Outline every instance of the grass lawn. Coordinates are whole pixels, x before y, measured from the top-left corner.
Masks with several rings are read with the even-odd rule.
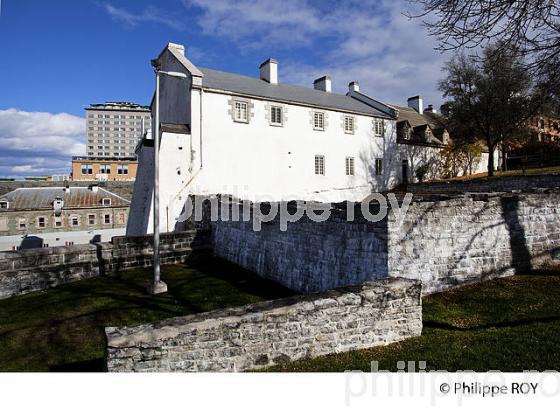
[[[486,172],[469,175],[442,180],[427,181],[425,184],[432,182],[436,183],[441,182],[466,181],[473,180],[479,180],[508,177],[512,177],[524,175],[539,175],[556,174],[560,174],[560,166],[553,166],[555,167],[532,168],[527,168],[524,174],[522,170],[513,170],[504,172],[496,170],[493,177],[488,177]]]
[[[528,275],[521,275],[463,287],[444,293],[428,296],[423,299],[423,312],[424,328],[421,336],[390,345],[295,362],[268,369],[272,371],[334,371],[355,370],[370,371],[371,361],[378,361],[380,370],[397,370],[397,361],[426,361],[427,369],[452,371],[463,370],[485,371],[560,370],[560,279],[559,272]]]
[[[102,371],[105,342],[103,327],[108,326],[132,325],[155,320],[257,302],[292,295],[290,291],[272,282],[261,279],[253,274],[219,259],[210,262],[194,267],[166,266],[162,268],[162,278],[168,285],[169,293],[153,296],[147,295],[145,290],[151,276],[151,269],[138,269],[68,284],[55,288],[0,301],[0,371]]]
[[[150,270],[140,269],[74,283],[47,290],[0,301],[0,371],[101,371],[103,362],[105,326],[138,324],[144,322],[292,295],[290,291],[225,262],[218,259],[196,267],[166,266],[161,276],[169,285],[169,292],[155,297],[145,294],[145,288],[151,274]],[[267,369],[273,371],[320,371],[369,370],[371,361],[378,360],[380,369],[395,370],[398,361],[426,361],[428,369],[448,370],[505,371],[560,369],[560,274],[550,272],[541,274],[521,275],[463,287],[444,293],[427,296],[423,300],[424,329],[421,336],[390,345],[296,362]]]

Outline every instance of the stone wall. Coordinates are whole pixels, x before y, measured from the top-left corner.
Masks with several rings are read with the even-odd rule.
[[[425,293],[435,292],[448,287],[547,266],[560,264],[560,192],[547,193],[495,195],[480,194],[432,196],[419,196],[411,203],[402,225],[398,225],[393,213],[379,222],[369,222],[361,215],[359,205],[351,204],[355,217],[351,223],[347,221],[347,204],[341,204],[332,209],[331,217],[323,222],[312,222],[305,218],[287,225],[287,232],[281,232],[278,218],[263,224],[260,232],[254,232],[251,221],[221,221],[212,223],[214,254],[299,292],[319,291],[386,277],[404,277],[423,280]]]
[[[407,185],[407,191],[414,193],[437,192],[448,192],[452,193],[463,192],[511,192],[515,191],[524,192],[529,192],[541,189],[556,188],[560,188],[560,174],[550,174],[546,175],[505,176],[505,177],[480,178],[463,181],[438,181],[414,184]]]
[[[66,283],[98,276],[105,273],[137,267],[147,267],[152,265],[152,237],[147,235],[142,237],[113,237],[112,242],[82,245],[24,250],[13,252],[0,252],[0,299],[54,287]],[[191,230],[186,232],[161,235],[161,264],[182,263],[191,258],[203,255],[211,251],[209,244],[209,232]]]
[[[381,345],[420,335],[422,330],[421,287],[419,282],[401,279],[388,279],[323,293],[290,298],[165,320],[133,327],[115,328],[106,328],[107,343],[106,362],[107,369],[112,372],[185,371],[240,371],[259,368],[289,361]]]
[[[347,222],[345,210],[333,211],[330,218],[324,222],[314,222],[305,217],[295,223],[289,224],[285,233],[280,230],[279,219],[263,224],[261,230],[256,233],[253,229],[253,217],[247,222],[220,221],[212,224],[212,242],[215,255],[235,263],[264,277],[278,282],[291,289],[301,292],[315,292],[387,277],[387,220],[372,224],[359,216],[355,222]]]
[[[412,204],[401,226],[397,226],[394,220],[389,222],[388,243],[388,268],[389,276],[413,278],[422,280],[425,294],[466,283],[514,274],[560,264],[560,192],[546,194],[476,194],[441,200],[425,198]]]

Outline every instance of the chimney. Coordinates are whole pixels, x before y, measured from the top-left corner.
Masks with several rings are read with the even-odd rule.
[[[97,193],[98,191],[99,186],[95,184],[93,184],[88,186],[88,189],[94,193]]]
[[[168,42],[167,48],[176,50],[177,51],[184,56],[185,54],[185,50],[184,45]]]
[[[271,84],[278,84],[278,61],[272,58],[269,59],[262,63],[259,68],[260,72],[260,79],[268,82]]]
[[[353,92],[359,92],[360,90],[358,81],[353,81],[349,83],[349,92],[355,91]]]
[[[331,80],[330,76],[326,75],[322,77],[315,80],[314,81],[314,89],[330,93],[332,90]]]
[[[437,111],[433,106],[432,104],[429,104],[425,110],[424,111],[424,112],[437,113]]]
[[[420,115],[423,111],[423,102],[422,98],[418,95],[419,96],[409,97],[407,101],[408,107],[415,109]]]

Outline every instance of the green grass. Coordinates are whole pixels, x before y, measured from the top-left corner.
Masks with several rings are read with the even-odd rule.
[[[496,178],[511,177],[526,175],[537,175],[560,174],[560,166],[553,166],[555,167],[531,168],[527,168],[524,173],[522,170],[513,170],[504,172],[500,171],[495,171],[493,177],[488,177],[487,172],[480,173],[458,177],[442,180],[438,180],[428,181],[424,183],[428,184],[431,182],[436,183],[444,181],[445,182],[461,181],[476,180],[480,180]]]
[[[423,312],[424,328],[421,336],[390,345],[299,361],[271,368],[270,371],[317,372],[355,370],[370,371],[372,361],[377,361],[380,369],[396,371],[398,361],[426,361],[427,369],[455,371],[460,370],[486,371],[493,370],[510,371],[560,369],[560,276],[552,274],[521,275],[463,287],[447,292],[424,297]]]
[[[0,301],[0,371],[49,371],[78,370],[97,371],[102,370],[105,344],[104,327],[130,325],[176,316],[202,312],[220,308],[242,305],[292,295],[290,291],[272,282],[261,279],[251,273],[218,259],[193,267],[165,266],[162,270],[162,279],[168,284],[169,292],[155,296],[148,295],[145,290],[151,276],[151,269],[137,269],[69,284],[55,288]]]
[[[169,285],[169,292],[156,296],[147,296],[145,289],[151,274],[150,270],[140,269],[78,282],[47,290],[0,301],[0,371],[19,371],[102,370],[105,341],[103,330],[105,326],[135,325],[139,323],[287,296],[292,293],[273,282],[263,280],[220,259],[194,267],[167,266],[163,268],[162,277]],[[396,370],[397,361],[426,361],[429,370],[497,370],[508,371],[560,369],[560,277],[557,273],[521,275],[463,287],[443,293],[428,296],[423,299],[424,328],[421,336],[385,346],[294,362],[268,369],[272,371],[331,371],[358,370],[369,371],[372,361],[379,361],[379,369]]]

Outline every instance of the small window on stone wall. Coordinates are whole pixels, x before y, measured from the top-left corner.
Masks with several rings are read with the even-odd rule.
[[[46,218],[41,216],[37,218],[37,227],[40,228],[45,228],[46,226]]]

